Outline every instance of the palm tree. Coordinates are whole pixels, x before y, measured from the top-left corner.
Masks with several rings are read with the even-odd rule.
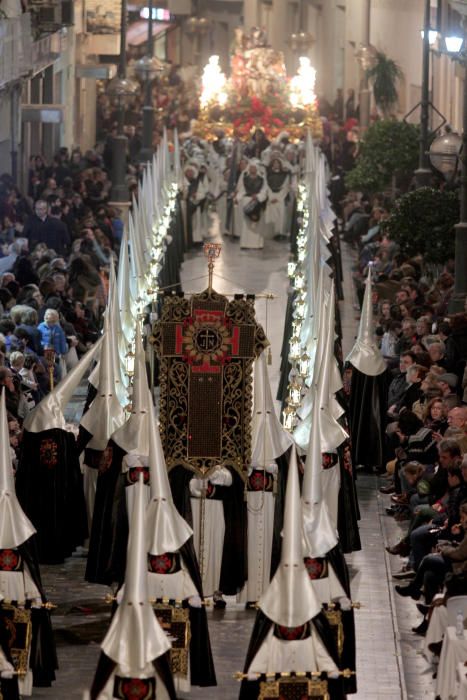
[[[397,81],[403,77],[403,72],[397,63],[383,52],[377,51],[373,65],[367,69],[366,74],[367,78],[372,82],[375,101],[378,108],[386,119],[389,116],[392,109],[398,100]]]

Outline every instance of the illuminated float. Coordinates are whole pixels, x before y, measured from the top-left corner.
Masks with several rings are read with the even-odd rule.
[[[319,139],[322,135],[322,126],[315,93],[316,72],[307,57],[300,57],[298,73],[291,78],[287,76],[283,53],[268,46],[264,31],[254,28],[249,35],[237,29],[234,50],[230,60],[231,74],[228,80],[220,68],[218,56],[211,56],[203,72],[201,83],[199,116],[194,126],[194,134],[206,139],[215,139],[220,130],[228,135],[247,140],[256,129],[262,129],[268,138],[274,138],[286,129],[291,139],[300,139],[309,128],[314,138]]]

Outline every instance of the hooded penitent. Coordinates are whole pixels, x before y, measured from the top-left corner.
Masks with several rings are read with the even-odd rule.
[[[267,367],[266,353],[262,352],[255,362],[254,383],[254,398],[252,424],[252,463],[260,465],[267,465],[285,453],[294,442],[292,437],[282,426],[277,416],[272,397]]]
[[[318,392],[313,390],[314,395],[311,417],[312,422],[303,480],[302,491],[302,502],[304,523],[305,553],[307,557],[322,557],[329,551],[335,547],[338,541],[337,532],[331,521],[326,501],[323,497],[322,476],[322,455],[320,431],[320,406]]]
[[[200,571],[193,544],[192,530],[179,513],[173,502],[162,446],[154,414],[154,410],[151,403],[149,411],[150,424],[149,443],[150,491],[151,499],[146,511],[146,525],[148,556],[148,572],[151,595],[156,598],[181,599],[188,601],[190,625],[189,666],[190,672],[188,676],[181,672],[175,676],[177,690],[189,692],[190,685],[209,686],[216,685],[216,681],[205,608],[200,604],[203,594]]]
[[[304,543],[305,563],[315,594],[322,605],[332,603],[340,608],[336,614],[341,616],[343,638],[340,660],[344,668],[355,669],[355,628],[353,611],[350,606],[349,574],[346,562],[338,542],[336,527],[329,515],[327,504],[322,492],[322,482],[323,464],[319,422],[322,413],[318,399],[319,390],[314,397],[312,413],[312,424],[307,452],[302,489],[302,507],[304,523]],[[345,690],[349,693],[356,692],[355,676],[352,676],[344,681]]]
[[[168,552],[177,552],[180,548],[192,535],[193,531],[180,514],[174,504],[166,470],[161,441],[156,426],[153,407],[151,402],[150,409],[150,421],[152,428],[149,434],[149,456],[151,500],[147,510],[148,552],[158,555]]]
[[[376,343],[374,336],[373,318],[371,266],[368,266],[368,273],[365,285],[365,290],[360,321],[358,335],[354,345],[346,360],[355,368],[364,374],[370,376],[378,376],[386,371],[386,364]]]
[[[39,686],[50,686],[55,677],[57,662],[55,647],[49,613],[42,605],[46,600],[41,583],[39,568],[35,554],[35,549],[30,540],[36,531],[17,500],[10,453],[8,423],[3,390],[0,397],[0,628],[8,630],[3,621],[1,603],[3,599],[17,601],[31,607],[32,635],[29,663],[30,671],[20,679],[19,688],[22,694],[30,696],[32,683]],[[0,681],[0,692],[6,700],[17,698],[17,685],[16,679],[9,683]],[[2,630],[0,629],[0,648],[2,648],[1,640]]]
[[[91,700],[97,700],[103,690],[111,690],[120,683],[138,686],[145,682],[163,686],[161,697],[175,700],[175,692],[166,654],[172,646],[154,614],[149,598],[147,582],[147,554],[145,524],[145,501],[144,486],[141,480],[135,487],[137,491],[131,519],[124,590],[122,599],[111,622],[109,629],[101,645],[102,652],[91,691]]]
[[[313,591],[304,562],[303,543],[303,522],[301,514],[300,493],[296,453],[293,449],[290,461],[285,503],[282,552],[280,564],[267,590],[261,598],[258,604],[259,609],[271,620],[275,623],[287,627],[299,627],[319,613],[321,607]]]
[[[303,540],[303,520],[301,512],[300,491],[296,453],[293,449],[290,460],[285,505],[282,554],[279,566],[267,590],[257,603],[259,608],[248,651],[244,672],[250,674],[258,674],[259,678],[243,681],[240,693],[240,700],[252,700],[259,695],[259,679],[266,680],[260,675],[268,673],[326,671],[335,674],[338,666],[337,654],[330,628],[322,612],[320,603],[316,597],[304,563]],[[341,681],[332,681],[336,686],[331,693],[331,698],[343,698]]]
[[[99,452],[104,451],[112,434],[122,425],[125,419],[124,409],[120,403],[116,389],[121,383],[119,366],[115,366],[116,362],[114,351],[116,340],[115,330],[112,325],[110,313],[107,313],[105,319],[100,361],[98,389],[96,396],[88,410],[81,419],[80,426],[85,429],[91,437],[86,448]]]
[[[372,296],[371,265],[369,267],[357,340],[347,359],[352,369],[352,373],[349,408],[349,417],[352,446],[352,457],[354,465],[364,465],[369,472],[374,467],[381,468],[384,456],[384,436],[387,405],[388,374],[385,362],[374,339]]]
[[[31,412],[25,419],[22,445],[16,477],[16,491],[22,507],[36,529],[39,561],[46,563],[59,563],[72,553],[76,546],[82,544],[87,535],[87,531],[82,479],[74,435],[66,429],[65,408],[92,361],[99,346],[99,341],[83,357],[79,362]]]
[[[19,503],[16,494],[10,451],[8,423],[5,402],[5,390],[2,389],[0,399],[0,546],[1,550],[15,548],[28,540],[36,531],[34,527],[25,514]]]
[[[138,327],[135,336],[135,363],[131,413],[128,419],[110,437],[106,454],[108,458],[105,469],[100,469],[97,477],[94,508],[85,578],[90,582],[108,584],[116,582],[122,583],[125,565],[125,557],[128,535],[128,512],[132,504],[134,493],[133,486],[141,472],[146,475],[145,481],[148,481],[148,464],[150,424],[149,407],[152,402],[147,381],[144,351],[142,344],[141,332]]]

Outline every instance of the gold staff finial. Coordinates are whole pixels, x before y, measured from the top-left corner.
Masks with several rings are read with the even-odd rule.
[[[208,261],[208,288],[210,292],[212,289],[212,285],[214,265],[214,260],[218,258],[220,255],[222,247],[222,244],[218,243],[206,242],[203,247],[204,254]]]

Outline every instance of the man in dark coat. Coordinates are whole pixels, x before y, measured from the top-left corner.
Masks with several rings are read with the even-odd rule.
[[[29,240],[29,247],[31,251],[38,243],[43,242],[50,248],[54,249],[58,255],[64,255],[68,250],[71,242],[69,232],[67,226],[59,219],[60,209],[53,206],[49,215],[47,204],[44,200],[38,200],[35,204],[34,211],[36,212],[27,220],[22,234]]]

